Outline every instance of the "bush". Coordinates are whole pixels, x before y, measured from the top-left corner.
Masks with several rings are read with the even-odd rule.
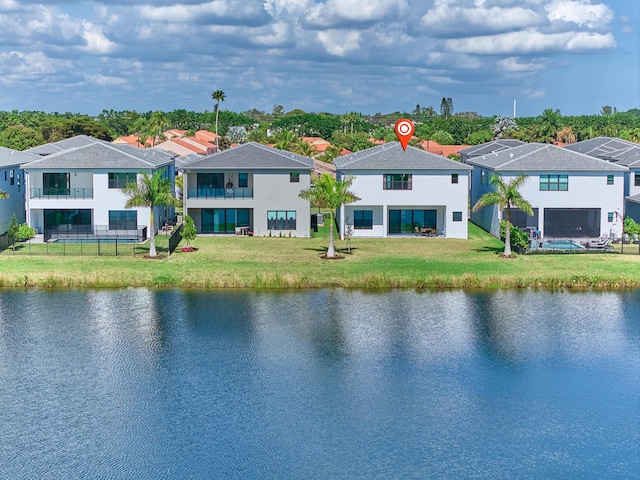
[[[183,225],[180,233],[182,239],[186,241],[187,245],[190,245],[190,242],[196,238],[197,232],[193,219],[189,215],[185,215]]]
[[[35,233],[34,229],[25,224],[21,224],[20,226],[19,224],[18,230],[16,236],[16,240],[20,241],[24,241],[29,239],[33,237]]]
[[[511,248],[529,248],[529,237],[527,233],[522,231],[517,227],[511,223],[510,238]],[[506,221],[501,221],[500,228],[500,238],[504,243],[506,236]]]
[[[640,234],[640,224],[639,224],[633,219],[629,217],[625,217],[624,220],[624,233],[626,233],[630,235],[639,234]]]

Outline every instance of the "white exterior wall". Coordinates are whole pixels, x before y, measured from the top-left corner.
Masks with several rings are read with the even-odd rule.
[[[467,172],[441,170],[435,171],[409,171],[397,172],[390,169],[389,171],[372,170],[364,171],[349,171],[348,175],[355,176],[351,189],[361,200],[342,207],[339,215],[341,237],[345,228],[345,218],[348,217],[349,223],[353,223],[353,210],[373,209],[373,230],[353,229],[353,237],[388,237],[388,209],[436,209],[438,231],[444,231],[447,238],[468,238],[468,200],[469,178]],[[389,173],[412,174],[412,190],[384,190],[384,175]],[[462,212],[462,222],[453,222],[453,211]],[[458,173],[458,184],[451,184],[451,173]],[[338,178],[345,176],[346,172],[338,172]]]
[[[16,166],[11,167],[5,167],[0,169],[0,190],[8,193],[9,197],[0,201],[0,235],[7,232],[12,215],[15,215],[18,223],[25,223],[25,195],[24,197],[25,187],[24,172]],[[13,185],[11,185],[11,171],[13,171]]]
[[[622,235],[622,220],[624,200],[624,172],[609,173],[603,172],[555,172],[538,172],[529,174],[527,179],[519,189],[522,197],[530,203],[533,208],[538,208],[538,228],[545,238],[544,225],[544,208],[601,208],[600,235],[614,233],[618,236]],[[472,213],[472,221],[498,237],[499,219],[499,212],[496,206],[481,209],[477,212]],[[568,175],[568,191],[540,191],[540,174]],[[480,167],[474,167],[472,195],[472,204],[485,193],[491,190],[490,185],[480,185]],[[509,183],[516,175],[509,174],[501,174],[504,182]],[[614,174],[614,185],[607,185],[607,174]],[[608,221],[608,212],[615,212],[613,222]],[[487,180],[493,172],[485,169]]]
[[[311,179],[310,172],[300,172],[299,182],[290,182],[290,172],[274,171],[262,171],[260,172],[248,172],[248,188],[253,188],[253,198],[221,198],[217,199],[191,198],[185,195],[184,202],[185,214],[189,214],[194,219],[197,229],[201,232],[201,218],[199,209],[207,208],[244,209],[251,209],[251,226],[255,236],[268,236],[270,232],[272,236],[289,235],[289,230],[267,230],[267,211],[296,211],[296,230],[291,231],[291,236],[302,237],[310,237],[310,202],[299,197],[300,192],[309,188]],[[186,171],[186,177],[187,191],[197,188],[197,173]],[[233,171],[233,178],[227,171],[224,178],[225,185],[230,179],[237,188],[238,173]],[[206,173],[204,170],[198,173]]]
[[[31,198],[31,194],[27,194],[27,223],[33,228],[40,232],[44,230],[44,209],[92,209],[92,219],[93,225],[109,225],[108,211],[125,210],[124,206],[128,198],[123,194],[121,189],[108,189],[108,173],[123,172],[123,170],[109,170],[95,172],[60,170],[60,174],[70,172],[70,188],[93,188],[93,198]],[[149,233],[166,221],[171,219],[171,215],[164,216],[164,207],[159,207],[158,212],[162,209],[162,215],[156,214],[155,220],[156,224],[154,228],[149,229],[150,217],[148,208],[138,207],[130,210],[137,211],[137,223],[139,227],[147,227]],[[42,188],[42,173],[54,173],[54,170],[29,170],[27,177],[28,192],[33,188]]]

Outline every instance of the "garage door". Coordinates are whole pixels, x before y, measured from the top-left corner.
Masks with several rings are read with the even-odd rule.
[[[548,208],[544,210],[544,236],[548,238],[570,238],[593,237],[595,238],[600,236],[600,208],[568,209]]]

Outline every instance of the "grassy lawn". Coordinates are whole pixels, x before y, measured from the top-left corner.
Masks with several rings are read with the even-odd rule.
[[[55,255],[24,255],[24,245],[14,254],[10,249],[0,253],[0,286],[88,287],[177,286],[200,288],[237,287],[288,288],[326,287],[367,288],[404,287],[417,288],[446,287],[488,288],[505,287],[590,287],[613,288],[640,286],[640,258],[637,245],[625,245],[624,254],[588,254],[520,255],[513,259],[499,258],[504,244],[470,223],[468,240],[417,237],[378,239],[353,239],[351,253],[346,253],[345,242],[336,240],[336,249],[346,257],[341,260],[322,260],[319,255],[326,250],[328,235],[326,226],[312,239],[295,238],[218,236],[199,237],[193,242],[196,252],[184,253],[178,250],[173,255],[155,260],[145,259],[140,249],[136,257],[130,248],[121,256],[88,256],[70,255],[71,249]],[[158,252],[166,255],[167,237],[157,236]],[[44,252],[45,245],[32,245],[32,252]]]

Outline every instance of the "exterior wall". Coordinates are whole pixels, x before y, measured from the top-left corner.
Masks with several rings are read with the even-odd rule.
[[[7,232],[12,215],[15,215],[18,223],[25,223],[25,188],[24,172],[16,166],[12,167],[5,167],[0,169],[0,190],[8,193],[9,197],[0,201],[0,235]],[[13,185],[11,185],[11,173],[13,170]]]
[[[640,167],[630,167],[629,172],[625,173],[625,186],[624,193],[625,197],[628,196],[634,196],[640,194],[640,186],[635,186],[635,175],[636,173],[640,174]]]
[[[469,182],[467,172],[455,171],[404,171],[400,172],[389,169],[388,171],[369,170],[338,172],[338,180],[347,174],[355,176],[351,189],[361,200],[342,207],[339,214],[340,232],[343,236],[346,216],[352,223],[354,210],[374,209],[373,230],[353,230],[353,237],[388,237],[388,209],[435,209],[437,213],[437,223],[438,231],[443,232],[446,238],[467,238],[468,230],[468,194]],[[384,190],[383,181],[385,173],[406,173],[412,175],[412,190]],[[453,222],[453,211],[462,212],[462,222]],[[458,173],[458,184],[451,183],[451,173]]]
[[[538,227],[544,239],[544,222],[545,208],[601,208],[600,234],[622,234],[622,218],[624,202],[624,172],[554,172],[530,172],[529,177],[519,189],[522,197],[528,201],[532,207],[539,209]],[[499,213],[497,207],[488,207],[471,214],[471,218],[473,222],[498,237],[499,219]],[[568,174],[568,191],[540,191],[540,175],[548,174]],[[480,167],[474,166],[472,177],[472,206],[484,193],[489,192],[491,188],[488,184],[480,185]],[[614,174],[614,185],[607,185],[607,174]],[[516,176],[511,174],[503,174],[503,181],[508,182]],[[608,222],[608,212],[614,212],[614,222]]]
[[[93,225],[109,225],[109,210],[126,210],[124,206],[128,198],[123,194],[121,189],[108,188],[108,174],[116,172],[127,172],[121,169],[103,170],[94,172],[66,170],[60,169],[60,173],[70,172],[70,186],[71,190],[78,188],[93,189],[92,198],[31,198],[31,194],[27,195],[27,223],[38,232],[42,232],[44,228],[44,217],[43,213],[45,209],[92,209],[92,219]],[[156,207],[154,227],[149,229],[150,213],[148,208],[138,207],[130,210],[137,211],[137,223],[139,227],[148,227],[148,232],[155,231],[165,222],[173,219],[174,208]],[[42,188],[42,174],[55,172],[54,170],[30,170],[27,176],[29,191],[33,188]],[[138,173],[137,171],[129,170],[129,172]]]
[[[629,217],[638,223],[640,223],[640,204],[630,201],[625,201],[625,217]]]
[[[309,171],[300,171],[299,182],[290,182],[290,171],[262,171],[260,172],[248,172],[248,188],[253,188],[253,198],[222,198],[212,199],[185,197],[184,202],[185,214],[189,214],[194,220],[197,230],[201,231],[201,223],[200,212],[196,213],[196,209],[211,208],[246,208],[252,210],[252,223],[251,227],[255,236],[280,235],[289,235],[289,230],[267,230],[267,211],[296,211],[296,229],[291,231],[291,236],[304,237],[310,237],[310,205],[309,201],[301,199],[298,193],[310,187],[311,176]],[[197,173],[187,171],[185,182],[187,186],[187,192],[197,188]],[[233,171],[233,177],[226,171],[224,182],[232,181],[236,186],[238,173]],[[220,171],[200,171],[198,173],[220,173]]]

